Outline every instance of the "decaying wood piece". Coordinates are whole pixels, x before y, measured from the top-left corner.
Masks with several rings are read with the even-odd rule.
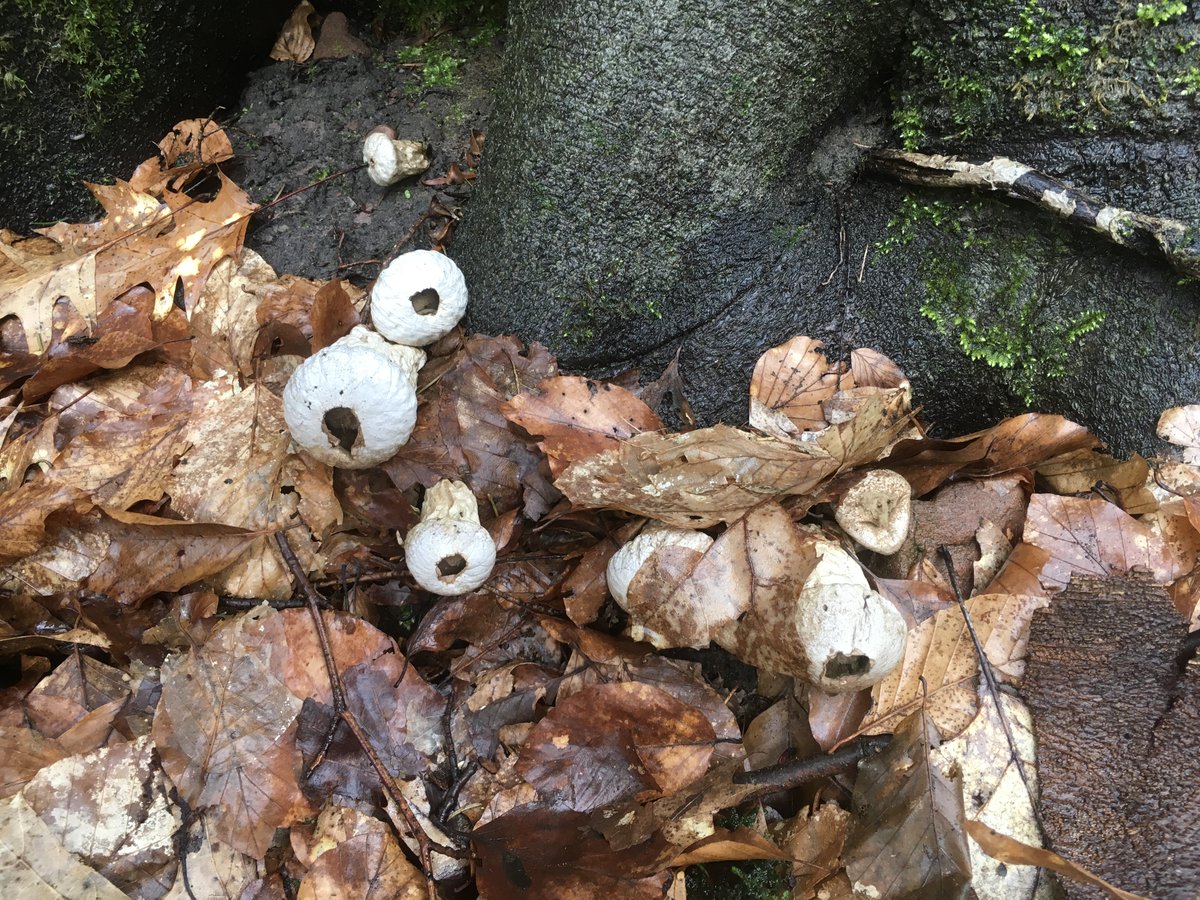
[[[1067,589],[1034,615],[1029,638],[1026,674],[1022,690],[1034,715],[1037,735],[1041,814],[1049,847],[1126,889],[1157,898],[1193,898],[1200,879],[1200,796],[1196,787],[1195,761],[1200,753],[1200,676],[1194,664],[1180,668],[1179,652],[1188,628],[1164,590],[1143,576],[1114,577],[1076,576]],[[1094,897],[1088,888],[1064,882],[1068,898]]]
[[[1003,157],[973,162],[949,156],[884,149],[878,149],[867,156],[867,169],[912,185],[941,188],[972,188],[997,192],[1013,198],[1032,203],[1072,224],[1100,234],[1118,245],[1146,255],[1163,257],[1174,269],[1186,275],[1200,278],[1200,225],[1145,214],[1103,204],[1078,190],[1022,163]]]

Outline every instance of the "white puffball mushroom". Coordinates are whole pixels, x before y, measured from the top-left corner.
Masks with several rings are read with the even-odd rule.
[[[399,256],[383,269],[371,290],[371,317],[376,330],[395,343],[416,346],[428,345],[450,332],[465,315],[468,296],[465,280],[459,267],[444,254],[426,250],[414,250]]]
[[[872,590],[856,560],[835,544],[821,541],[816,547],[817,563],[805,582],[796,603],[794,625],[804,651],[805,660],[803,678],[823,690],[832,693],[857,691],[881,681],[897,666],[903,655],[907,634],[907,626],[903,617],[893,604]]]
[[[419,521],[402,541],[409,570],[416,582],[427,591],[444,596],[453,596],[468,593],[480,587],[489,577],[496,559],[496,546],[488,531],[480,525],[477,502],[469,487],[462,482],[446,479],[438,482],[426,492]]]
[[[865,548],[884,555],[894,554],[902,547],[910,529],[912,492],[908,481],[896,471],[878,468],[868,473],[845,494],[835,511],[836,521],[845,533]]]
[[[429,168],[430,162],[423,142],[409,139],[396,140],[393,131],[386,127],[379,127],[367,135],[363,147],[363,161],[368,165],[368,175],[374,183],[382,187],[387,187],[407,177],[419,174]]]
[[[364,326],[355,326],[350,333],[302,362],[291,376],[283,392],[283,416],[295,443],[322,463],[345,468],[365,468],[388,460],[408,441],[415,424],[417,407],[416,386],[418,368],[426,362],[424,352],[412,347],[394,346]]]
[[[671,527],[661,523],[652,523],[641,531],[635,538],[625,544],[610,558],[606,571],[606,580],[609,592],[620,607],[628,612],[628,588],[639,570],[657,550],[667,545],[678,546],[704,553],[714,542],[706,533]]]

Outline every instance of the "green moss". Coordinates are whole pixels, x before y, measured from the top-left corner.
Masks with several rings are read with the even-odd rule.
[[[418,77],[406,85],[406,93],[411,96],[433,87],[455,87],[459,80],[458,70],[466,60],[454,54],[451,48],[444,46],[420,45],[412,45],[396,50],[394,61],[397,66],[414,71]]]
[[[23,101],[29,94],[29,85],[46,80],[60,86],[64,102],[77,104],[90,129],[131,101],[143,84],[139,67],[146,55],[146,23],[139,17],[140,5],[136,0],[13,0],[12,11],[16,18],[5,22],[13,28],[0,39],[7,61],[0,70],[4,107]]]
[[[1148,3],[1139,3],[1136,10],[1136,16],[1137,20],[1148,23],[1153,27],[1157,27],[1173,18],[1181,15],[1187,11],[1187,4],[1181,0],[1156,0],[1156,2]]]
[[[625,259],[613,259],[600,269],[586,269],[576,289],[570,293],[557,295],[556,299],[564,311],[562,337],[577,347],[585,346],[605,323],[614,320],[625,322],[639,318],[661,320],[662,314],[660,298],[636,295],[625,281],[626,263]]]
[[[1069,253],[1064,247],[1047,259],[1039,259],[1032,237],[998,238],[979,225],[995,215],[995,208],[978,199],[955,204],[909,194],[888,223],[888,235],[876,244],[881,256],[922,241],[914,250],[919,256],[923,295],[919,311],[942,334],[954,338],[966,358],[1000,370],[1007,387],[1029,407],[1038,403],[1048,381],[1069,375],[1080,339],[1101,327],[1106,314],[1079,301]]]

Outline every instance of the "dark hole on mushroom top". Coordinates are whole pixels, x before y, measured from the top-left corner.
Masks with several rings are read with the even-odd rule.
[[[414,310],[418,315],[429,316],[435,315],[438,310],[440,302],[440,297],[437,291],[431,288],[427,288],[412,295],[410,301]]]
[[[335,407],[328,410],[323,417],[323,422],[326,433],[332,437],[343,450],[350,452],[358,441],[360,429],[357,417],[351,409],[344,407]]]
[[[851,676],[858,676],[867,673],[870,668],[870,659],[866,655],[858,654],[848,656],[842,653],[838,653],[826,662],[824,673],[826,678],[835,679]]]
[[[462,555],[456,553],[439,560],[436,566],[440,580],[447,580],[461,573],[466,567],[466,560]]]

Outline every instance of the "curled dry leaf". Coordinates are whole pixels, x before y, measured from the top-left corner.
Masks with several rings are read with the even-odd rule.
[[[897,388],[908,388],[908,379],[902,369],[891,359],[879,351],[867,348],[859,348],[851,351],[851,372],[855,384],[860,387]]]
[[[1076,450],[1098,446],[1100,441],[1085,428],[1060,416],[1037,413],[1030,413],[1004,420],[992,428],[951,440],[932,439],[902,440],[893,448],[886,461],[887,467],[903,474],[913,487],[916,498],[923,496],[956,474],[979,476],[996,475],[1034,466],[1051,458]]]
[[[723,521],[732,522],[770,496],[798,496],[808,494],[835,471],[839,463],[817,445],[756,436],[722,425],[674,435],[644,434],[632,437],[617,447],[570,465],[554,483],[576,507],[616,509],[656,519],[680,528],[705,528]]]
[[[539,438],[538,444],[549,460],[552,474],[556,476],[569,464],[617,446],[625,439],[644,432],[661,430],[663,424],[650,408],[630,392],[621,387],[576,376],[556,376],[542,381],[535,389],[524,391],[500,407],[507,418]]]
[[[276,60],[303,63],[311,56],[316,45],[308,17],[316,15],[316,10],[308,0],[301,0],[289,17],[282,29],[270,53],[270,57]]]
[[[1136,569],[1145,570],[1158,584],[1170,583],[1181,574],[1161,536],[1111,503],[1101,499],[1066,497],[1047,494],[1035,494],[1030,498],[1024,534],[1024,541],[1046,551],[1051,556],[1041,574],[1044,581],[1059,589],[1066,587],[1073,574],[1106,575],[1124,574]]]
[[[161,194],[168,182],[176,182],[182,176],[197,172],[205,167],[231,159],[234,155],[232,145],[225,131],[212,119],[201,118],[181,121],[158,143],[158,155],[141,163],[128,181],[135,190],[151,194]]]
[[[1140,515],[1153,511],[1158,504],[1146,486],[1150,470],[1144,458],[1137,454],[1126,460],[1120,460],[1091,449],[1080,449],[1049,460],[1037,466],[1036,473],[1051,493],[1063,495],[1085,494],[1094,490],[1107,496],[1119,498],[1120,506],[1131,515]]]
[[[853,387],[853,379],[847,376],[843,365],[829,363],[822,351],[823,342],[804,336],[796,336],[784,344],[766,351],[757,362],[750,382],[750,425],[768,435],[786,439],[807,431],[820,431],[828,425],[823,406],[839,389]]]

